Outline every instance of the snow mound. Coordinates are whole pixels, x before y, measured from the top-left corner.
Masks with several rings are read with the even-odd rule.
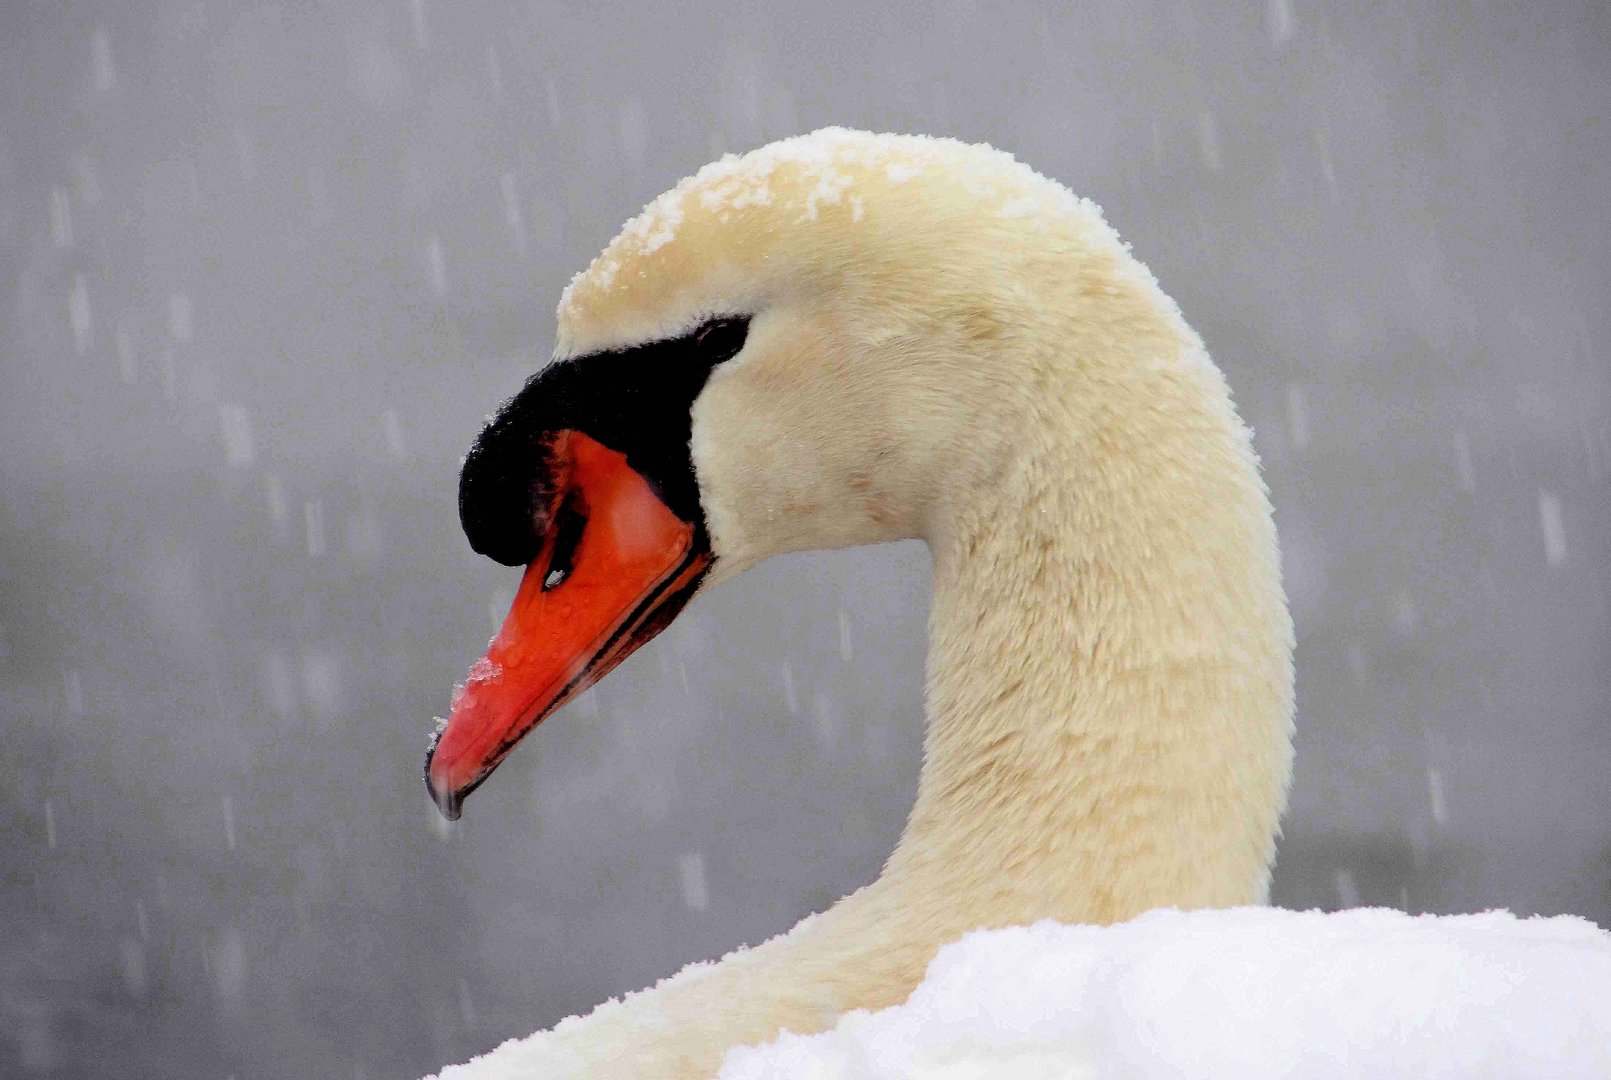
[[[1412,916],[1380,908],[1324,913],[1247,908],[1221,911],[1157,911],[1112,928],[1050,924],[974,933],[941,950],[907,1004],[876,1013],[851,1012],[832,1030],[815,1036],[784,1035],[773,1043],[730,1051],[718,1080],[1053,1080],[1181,1078],[1243,1080],[1565,1078],[1611,1078],[1611,934],[1575,916],[1521,920],[1506,912],[1453,916]]]

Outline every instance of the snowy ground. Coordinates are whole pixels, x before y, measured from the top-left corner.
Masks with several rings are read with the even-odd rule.
[[[1504,912],[1437,918],[1369,908],[1329,914],[1250,908],[1215,912],[1155,912],[1114,928],[1038,925],[974,934],[941,951],[907,1004],[878,1013],[851,1013],[833,1031],[731,1052],[719,1080],[1044,1080],[1206,1078],[1317,1080],[1324,1078],[1564,1078],[1611,1078],[1611,934],[1573,916],[1522,920]]]

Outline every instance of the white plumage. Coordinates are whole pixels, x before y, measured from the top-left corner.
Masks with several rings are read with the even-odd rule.
[[[692,456],[716,562],[707,586],[779,552],[922,536],[934,554],[923,774],[908,827],[879,880],[776,939],[703,966],[442,1075],[443,1080],[490,1076],[709,1078],[730,1047],[829,1028],[844,1012],[904,1001],[939,947],[974,929],[1036,922],[1112,923],[1160,906],[1223,907],[1262,901],[1291,766],[1292,640],[1268,501],[1246,430],[1200,340],[1091,204],[990,147],[829,129],[715,163],[651,204],[567,290],[558,314],[561,358],[668,337],[721,313],[753,315],[744,351],[717,369],[693,406]]]

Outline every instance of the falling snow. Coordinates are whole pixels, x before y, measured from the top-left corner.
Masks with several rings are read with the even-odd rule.
[[[236,128],[231,135],[236,154],[238,166],[243,179],[249,180],[255,177],[257,172],[257,149],[250,136],[246,131],[240,128]]]
[[[780,668],[783,697],[786,708],[791,715],[797,714],[799,710],[799,701],[792,666],[788,663],[783,663]]]
[[[145,948],[140,941],[125,938],[120,945],[122,975],[125,988],[133,997],[144,997],[148,987],[148,977]]]
[[[79,199],[89,208],[93,208],[101,202],[103,195],[95,162],[88,152],[81,152],[74,156],[73,167],[74,189]]]
[[[1203,166],[1216,174],[1224,169],[1219,132],[1219,123],[1214,112],[1205,109],[1198,114],[1198,126],[1199,148]]]
[[[1358,906],[1360,902],[1360,893],[1353,874],[1349,869],[1339,868],[1334,872],[1333,879],[1337,906],[1344,908],[1353,908]]]
[[[233,468],[247,468],[254,464],[255,456],[250,414],[241,405],[230,403],[219,403],[218,410],[227,463]]]
[[[1302,387],[1294,383],[1287,386],[1287,405],[1289,429],[1294,448],[1301,451],[1309,447],[1310,433],[1306,400]]]
[[[236,846],[235,819],[233,801],[230,796],[222,796],[221,803],[224,837],[227,850],[234,851]]]
[[[266,473],[263,478],[263,493],[266,510],[271,521],[277,526],[283,526],[288,516],[288,503],[283,482],[279,476],[273,473]]]
[[[1391,623],[1394,633],[1400,637],[1408,637],[1414,635],[1420,627],[1421,613],[1415,598],[1406,592],[1401,592],[1394,597]]]
[[[308,557],[312,559],[321,558],[325,552],[325,535],[323,505],[320,500],[310,500],[304,503],[303,511],[305,546]]]
[[[233,1005],[239,1002],[243,995],[247,976],[247,961],[245,943],[241,934],[237,929],[227,928],[222,933],[209,951],[208,959],[219,1000],[226,1005]]]
[[[1448,817],[1441,772],[1435,768],[1428,768],[1426,775],[1428,789],[1430,813],[1434,822],[1441,826],[1447,824]]]
[[[704,911],[708,905],[708,895],[706,881],[704,857],[699,851],[683,855],[678,858],[678,871],[683,900],[686,906],[692,911]]]
[[[92,36],[91,45],[95,88],[103,93],[111,90],[116,86],[117,74],[113,58],[112,41],[105,26],[96,28]]]
[[[819,740],[825,749],[832,750],[838,739],[838,724],[832,699],[826,693],[820,692],[814,698],[813,716]]]
[[[1469,493],[1476,491],[1476,482],[1469,441],[1464,431],[1455,431],[1453,438],[1453,443],[1455,466],[1461,490]]]
[[[503,80],[502,65],[496,47],[490,44],[486,47],[486,64],[490,91],[494,99],[500,103],[504,101],[506,96]]]
[[[296,708],[296,692],[290,664],[285,655],[278,651],[269,651],[259,658],[265,695],[272,710],[284,719],[294,715]]]
[[[74,276],[68,300],[69,316],[74,346],[77,353],[82,356],[88,353],[92,343],[93,323],[87,286],[82,274]]]
[[[85,714],[85,698],[81,673],[75,668],[68,668],[64,673],[64,705],[66,713],[70,716],[79,717]]]
[[[162,385],[163,397],[171,402],[177,398],[177,372],[173,349],[164,347],[160,352],[157,360],[158,372]]]
[[[327,649],[309,651],[302,659],[302,688],[308,703],[315,714],[327,719],[333,718],[340,713],[342,702],[342,685],[347,668],[343,657]]]
[[[1555,493],[1547,491],[1540,491],[1538,497],[1538,508],[1546,558],[1550,566],[1559,566],[1566,562],[1567,556],[1566,538],[1560,499]]]
[[[193,331],[193,313],[191,300],[188,292],[178,291],[171,294],[168,299],[168,319],[169,331],[174,341],[181,343],[190,342]]]
[[[522,258],[526,256],[526,237],[524,220],[515,178],[512,173],[504,172],[500,178],[500,190],[502,198],[505,220],[510,233],[511,242],[517,255]]]
[[[1272,44],[1279,46],[1289,41],[1293,34],[1293,18],[1290,0],[1269,0],[1268,11],[1269,32]]]
[[[114,351],[116,356],[120,378],[124,384],[132,384],[138,380],[137,358],[133,332],[125,318],[120,318],[114,332]]]
[[[382,420],[386,444],[392,459],[400,462],[406,459],[407,455],[401,422],[396,410],[388,409],[383,412]]]
[[[73,246],[73,229],[70,196],[66,188],[56,187],[51,190],[50,206],[51,234],[56,247],[67,248]]]
[[[428,49],[430,44],[427,22],[426,4],[428,0],[410,0],[410,9],[415,47],[421,50]]]
[[[440,239],[434,235],[428,239],[425,248],[425,258],[432,289],[439,296],[446,295],[448,288],[447,268],[445,252]]]
[[[648,121],[641,101],[634,97],[621,105],[618,114],[619,134],[623,158],[629,169],[638,170],[642,168],[646,160],[648,136]]]

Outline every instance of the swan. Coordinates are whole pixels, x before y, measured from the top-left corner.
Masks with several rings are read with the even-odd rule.
[[[1158,907],[1211,908],[1263,902],[1292,763],[1293,642],[1268,494],[1224,378],[1176,307],[1089,202],[988,145],[828,128],[710,164],[648,205],[563,292],[555,355],[478,435],[460,474],[460,520],[474,550],[526,571],[505,624],[460,689],[425,763],[429,793],[449,817],[527,732],[669,623],[691,597],[775,553],[922,537],[933,553],[922,772],[909,822],[877,880],[776,937],[441,1073],[440,1077],[712,1077],[729,1047],[828,1028],[845,1012],[904,1001],[939,947],[974,929],[1035,922],[1110,924]]]

